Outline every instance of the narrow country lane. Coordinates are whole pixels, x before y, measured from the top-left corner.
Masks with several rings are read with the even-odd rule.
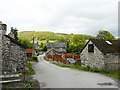
[[[40,83],[41,88],[118,88],[115,81],[108,77],[100,74],[88,72],[75,70],[67,68],[63,68],[50,63],[50,62],[44,60],[43,55],[40,55],[39,58],[39,63],[35,64],[33,65],[35,66],[33,66],[36,72],[36,73],[33,77],[39,81]],[[111,83],[111,85],[103,85],[103,83]]]

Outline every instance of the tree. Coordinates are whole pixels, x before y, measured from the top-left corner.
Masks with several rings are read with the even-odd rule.
[[[76,44],[76,45],[81,43],[85,43],[85,40],[82,36],[78,35],[73,35],[72,40],[71,39],[72,43]]]
[[[66,42],[65,38],[64,37],[60,37],[58,40],[58,42]]]
[[[12,26],[11,28],[11,32],[14,34],[14,38],[17,42],[18,40],[18,32],[16,31],[18,31],[15,27],[15,30]]]
[[[72,35],[69,45],[69,48],[67,48],[67,52],[80,52],[83,47],[85,44],[85,40],[82,36],[78,35]]]
[[[43,47],[42,51],[47,51],[47,46],[46,45],[44,46]]]
[[[97,37],[97,39],[110,40],[115,40],[115,38],[110,32],[105,30],[100,30],[102,31],[99,31],[96,37]]]
[[[28,48],[32,48],[32,43],[30,43],[30,41],[26,39],[19,39],[19,42],[24,45]]]

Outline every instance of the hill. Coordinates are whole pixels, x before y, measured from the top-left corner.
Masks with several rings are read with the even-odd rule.
[[[76,52],[80,52],[86,43],[90,38],[94,38],[93,36],[84,34],[68,34],[62,33],[46,32],[41,32],[29,31],[25,31],[24,32],[20,32],[18,33],[18,37],[21,41],[21,42],[25,43],[27,42],[25,41],[30,42],[34,36],[35,38],[35,42],[38,42],[42,49],[42,51],[46,51],[46,47],[47,41],[52,42],[67,42],[67,52],[71,53],[72,51],[72,53]],[[31,46],[31,44],[29,43],[26,44],[29,46]]]
[[[51,32],[45,31],[47,32],[42,32],[28,31],[22,31],[24,32],[19,32],[18,34],[18,38],[22,39],[26,39],[30,41],[32,40],[32,37],[36,37],[38,41],[47,40],[55,41],[61,38],[61,37],[65,38],[69,38],[73,35],[79,35],[83,37],[83,38],[87,40],[91,38],[95,38],[93,36],[84,34],[72,34],[58,33]]]

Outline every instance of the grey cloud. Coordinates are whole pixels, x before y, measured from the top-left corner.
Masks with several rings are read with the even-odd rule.
[[[18,27],[21,31],[24,30],[28,29],[33,30],[47,30],[56,32],[71,33],[84,33],[94,35],[101,29],[104,28],[108,29],[109,31],[115,35],[117,34],[117,4],[118,0],[94,0],[20,0],[22,1],[14,0],[5,0],[0,3],[0,15],[1,20],[8,22],[9,26],[13,26]],[[10,4],[10,7],[5,7],[6,5],[9,6]]]

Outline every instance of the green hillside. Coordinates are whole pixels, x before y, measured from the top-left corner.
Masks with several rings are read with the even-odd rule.
[[[18,34],[18,38],[23,39],[31,40],[33,38],[31,37],[36,37],[39,41],[46,40],[56,41],[57,40],[61,38],[61,37],[68,38],[69,38],[74,35],[79,35],[86,39],[93,38],[93,36],[84,34],[69,34],[61,33],[47,32],[42,32],[28,31],[22,31],[24,32],[19,32]]]
[[[46,51],[46,47],[47,41],[52,42],[67,42],[67,52],[80,52],[80,51],[86,43],[86,40],[87,42],[90,38],[94,38],[93,36],[84,34],[69,34],[61,33],[47,32],[43,32],[27,31],[23,31],[25,32],[20,32],[18,33],[18,37],[21,41],[22,43],[26,43],[26,41],[33,43],[32,42],[32,38],[35,37],[35,42],[38,42],[41,47],[43,51]],[[29,47],[32,45],[29,43],[27,43],[27,46]]]

